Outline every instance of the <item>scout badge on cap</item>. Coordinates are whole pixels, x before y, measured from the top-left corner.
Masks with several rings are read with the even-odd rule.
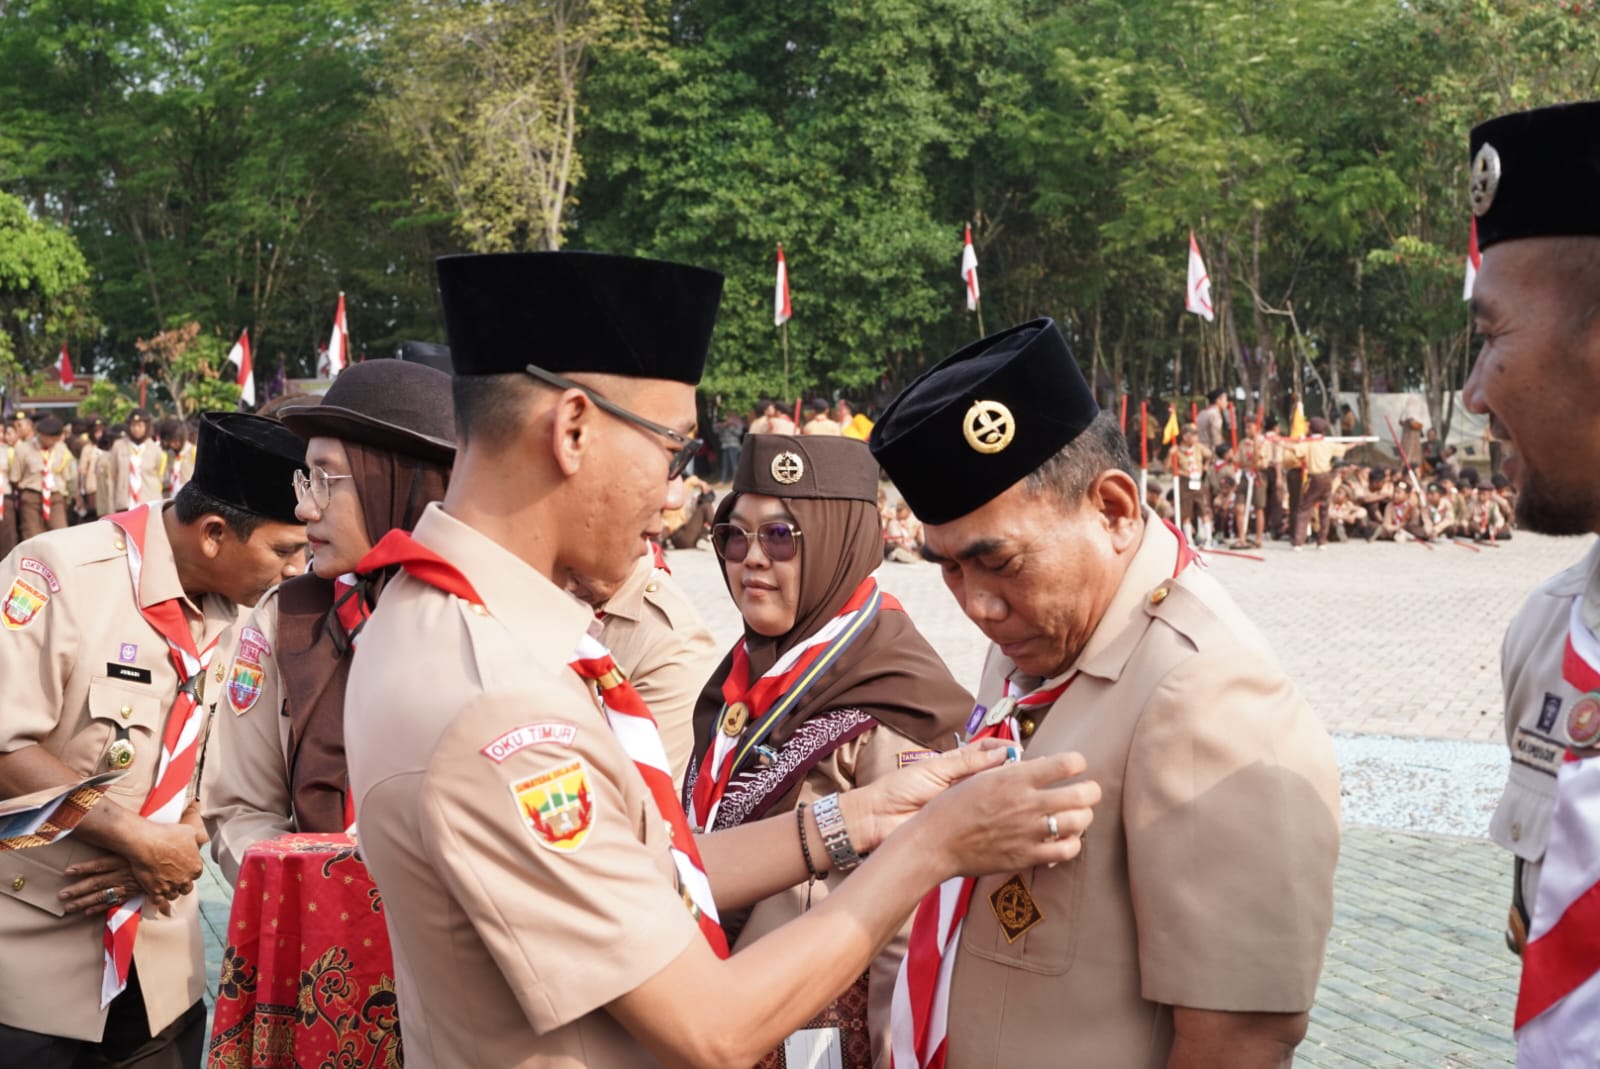
[[[1490,210],[1500,181],[1501,173],[1501,163],[1498,151],[1486,141],[1478,151],[1473,161],[1469,195],[1474,216],[1482,216]]]
[[[558,852],[570,853],[579,849],[586,840],[592,827],[594,813],[585,767],[581,760],[576,760],[546,772],[520,780],[508,785],[527,829],[540,844]]]
[[[786,450],[774,457],[770,466],[771,475],[775,481],[785,486],[792,485],[800,481],[804,473],[804,463],[798,454]]]
[[[1010,409],[999,401],[981,400],[973,403],[967,412],[963,422],[963,432],[968,445],[977,452],[987,454],[997,453],[1009,446],[1015,435],[1015,423]]]
[[[732,494],[757,493],[788,499],[848,499],[876,502],[878,491],[878,468],[862,441],[833,436],[774,434],[755,434],[746,439],[732,483]]]

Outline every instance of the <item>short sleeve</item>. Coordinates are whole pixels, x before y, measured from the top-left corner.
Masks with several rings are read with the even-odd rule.
[[[606,726],[595,717],[552,717],[527,696],[483,695],[461,713],[435,753],[424,779],[421,813],[424,848],[538,1032],[548,1032],[612,1002],[661,971],[701,935],[675,884],[664,823],[638,773]]]
[[[1339,846],[1338,783],[1331,742],[1287,677],[1237,648],[1192,655],[1157,686],[1136,730],[1126,771],[1123,800],[1130,882],[1137,925],[1142,995],[1153,1002],[1199,1009],[1242,1012],[1303,1012],[1312,1005],[1331,923],[1333,875]]]
[[[0,716],[0,753],[9,753],[44,741],[58,727],[67,684],[74,665],[72,654],[79,648],[78,629],[70,601],[74,586],[91,582],[82,571],[68,568],[50,554],[46,540],[33,540],[16,549],[0,563],[0,675],[5,687],[4,716]]]

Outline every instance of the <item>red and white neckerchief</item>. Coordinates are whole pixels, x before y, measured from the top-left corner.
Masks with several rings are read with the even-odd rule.
[[[52,512],[52,498],[58,487],[52,464],[54,453],[54,448],[43,453],[43,463],[41,506],[42,517],[45,522],[49,522]]]
[[[128,477],[128,497],[130,509],[142,503],[142,480],[143,476],[142,465],[143,452],[148,444],[148,440],[134,444],[130,439],[129,446]]]
[[[945,1069],[949,1004],[958,941],[977,881],[966,877],[953,877],[923,898],[915,913],[907,950],[896,979],[891,1010],[891,1069]],[[1075,672],[1056,685],[1023,693],[1013,680],[1007,679],[1004,697],[982,715],[974,713],[977,729],[971,741],[992,737],[1012,741],[1020,739],[1016,711],[1050,708],[1077,677]],[[1196,552],[1178,529],[1167,522],[1165,526],[1179,538],[1174,577],[1199,558]]]
[[[706,831],[713,827],[720,804],[735,773],[780,722],[797,707],[802,698],[864,631],[882,608],[899,609],[899,603],[881,592],[875,579],[870,576],[859,585],[837,615],[814,634],[785,653],[752,685],[747,641],[742,638],[735,648],[730,669],[721,687],[724,704],[718,716],[711,745],[698,763],[688,814],[692,827]],[[734,707],[742,706],[734,735],[722,728]]]
[[[205,712],[196,692],[197,682],[204,676],[215,650],[215,639],[202,650],[197,648],[179,597],[148,606],[139,605],[142,617],[167,642],[169,654],[181,682],[164,727],[155,781],[139,812],[142,817],[157,823],[176,824],[185,810],[196,765]],[[104,959],[101,999],[102,1010],[126,988],[144,896],[140,894],[130,897],[108,914],[103,941]],[[124,532],[135,605],[140,604],[141,579],[148,524],[153,514],[160,523],[160,513],[148,504],[107,518]]]
[[[176,451],[168,455],[166,462],[165,480],[166,484],[166,496],[170,498],[175,497],[182,485],[182,455],[181,451]]]
[[[357,573],[345,573],[334,580],[334,607],[336,616],[343,628],[352,648],[356,645],[359,634],[370,617],[370,608],[367,604]]]
[[[650,541],[650,547],[653,557],[654,567],[670,575],[671,570],[667,562],[667,558],[661,543]]]
[[[681,887],[687,892],[693,907],[692,912],[704,937],[719,957],[727,958],[729,950],[698,848],[674,789],[669,764],[655,719],[638,693],[618,669],[606,648],[592,636],[584,635],[568,665],[584,679],[596,684],[600,705],[615,736],[645,782],[671,833],[671,851]],[[400,564],[412,577],[480,607],[485,604],[466,577],[449,562],[401,530],[391,530],[356,567],[361,574]]]
[[[1600,759],[1580,758],[1570,749],[1557,775],[1556,801],[1526,942],[1515,1019],[1519,1068],[1540,1069],[1592,1064],[1600,1042],[1600,942],[1594,935],[1600,928]],[[1568,713],[1569,720],[1600,717],[1600,642],[1581,618],[1582,598],[1574,598],[1562,664],[1562,679],[1583,695]]]

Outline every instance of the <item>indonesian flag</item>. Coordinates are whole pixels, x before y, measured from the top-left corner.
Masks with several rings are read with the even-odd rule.
[[[1531,917],[1515,1016],[1518,1064],[1521,1069],[1553,1069],[1592,1064],[1600,1043],[1600,943],[1593,935],[1600,927],[1600,761],[1593,757],[1579,759],[1571,749],[1557,774],[1556,797],[1543,865]],[[1569,725],[1600,686],[1600,644],[1582,618],[1582,599],[1574,599],[1562,669],[1563,679],[1581,693],[1589,692],[1569,714]]]
[[[59,356],[57,366],[60,385],[67,388],[73,387],[75,383],[74,371],[66,343],[64,341]]]
[[[1186,310],[1199,315],[1209,322],[1214,320],[1214,311],[1211,296],[1209,276],[1204,264],[1194,233],[1191,229],[1189,248],[1187,285],[1186,290]]]
[[[1473,293],[1476,276],[1481,265],[1481,256],[1476,231],[1475,217],[1471,222],[1469,234],[1469,246],[1466,262],[1463,293],[1463,300],[1471,300]]]
[[[319,362],[318,372],[319,378],[334,378],[347,366],[349,340],[345,304],[345,294],[340,292],[335,320],[328,345]]]
[[[256,397],[251,354],[247,327],[227,355],[227,362],[238,366],[237,383],[240,388],[240,403],[254,408],[256,404]]]
[[[774,298],[774,325],[780,326],[787,322],[792,316],[788,278],[782,243],[777,244],[777,259]]]
[[[967,307],[970,312],[976,310],[980,297],[980,290],[977,271],[977,260],[971,236],[970,223],[965,228],[961,267],[961,275],[965,286]]]

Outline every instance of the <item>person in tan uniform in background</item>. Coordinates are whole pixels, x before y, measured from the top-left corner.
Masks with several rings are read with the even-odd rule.
[[[126,422],[126,435],[113,444],[111,452],[113,484],[111,505],[107,511],[122,511],[137,503],[152,503],[162,499],[164,492],[162,481],[164,451],[160,444],[150,438],[150,424],[144,410],[134,408]],[[136,484],[132,477],[136,472],[138,476]]]
[[[1304,469],[1306,479],[1292,522],[1291,542],[1294,549],[1304,548],[1309,524],[1317,524],[1317,548],[1325,546],[1329,537],[1331,519],[1328,505],[1333,483],[1332,465],[1335,458],[1344,455],[1352,446],[1347,443],[1336,443],[1325,440],[1329,427],[1327,420],[1320,416],[1309,419],[1310,433],[1315,437],[1305,441],[1289,443],[1286,448],[1286,456],[1294,473],[1290,478],[1300,478],[1300,468]]]
[[[82,503],[84,521],[96,519],[102,499],[99,495],[98,483],[101,471],[101,450],[99,442],[104,430],[104,420],[96,419],[87,424],[81,421],[77,425],[83,443],[77,457],[77,494]]]
[[[1306,1029],[1332,919],[1333,878],[1340,837],[1338,776],[1330,739],[1258,631],[1169,529],[1141,506],[1125,439],[1111,414],[1101,412],[1055,324],[1045,318],[1008,330],[961,350],[911,384],[885,411],[870,441],[878,462],[925,523],[927,551],[965,612],[993,642],[976,699],[990,723],[1015,715],[1028,760],[1067,750],[1081,750],[1104,795],[1079,858],[1055,868],[1023,867],[978,881],[961,933],[948,995],[948,1067],[1053,1066],[1249,1069],[1286,1065]],[[917,1069],[899,1057],[901,1018],[896,1017],[896,1069]],[[918,968],[915,937],[907,971]]]
[[[346,693],[346,740],[363,854],[382,894],[394,952],[408,1069],[680,1065],[748,1068],[858,977],[923,893],[954,873],[1069,859],[1097,795],[1092,785],[1050,786],[1082,770],[1074,756],[996,768],[1006,749],[976,746],[918,763],[876,784],[738,829],[691,836],[650,717],[589,632],[594,614],[561,588],[571,573],[619,582],[644,551],[668,483],[696,453],[694,396],[721,288],[720,275],[679,265],[582,252],[447,256],[437,266],[452,352],[460,452],[445,502],[428,508],[412,537],[391,531],[363,566],[402,565],[363,633]],[[865,850],[873,851],[842,888],[807,914],[725,959],[717,912],[732,912],[804,880],[808,873],[850,869]],[[1043,814],[1059,821],[1061,838],[1045,842]]]
[[[7,424],[0,431],[0,557],[9,554],[18,542],[17,505],[16,496],[10,480],[10,472],[16,449],[16,432],[13,424]]]
[[[842,436],[842,427],[831,417],[829,404],[824,398],[816,398],[810,403],[812,414],[801,430],[802,435]]]
[[[18,513],[19,539],[25,541],[46,530],[61,530],[69,525],[69,509],[75,497],[76,466],[63,440],[64,425],[58,417],[47,414],[36,423],[36,435],[16,447],[11,463],[10,480],[17,490],[19,504]]]
[[[600,639],[646,702],[657,721],[675,785],[680,787],[694,752],[693,711],[701,686],[717,665],[718,647],[711,633],[665,565],[652,551],[640,557],[621,584],[607,584],[573,575],[567,586],[578,599],[594,607],[601,624]]]
[[[731,492],[719,505],[714,537],[727,587],[744,620],[744,635],[707,681],[694,715],[697,761],[683,794],[691,824],[725,830],[878,780],[949,746],[971,712],[971,700],[897,603],[883,595],[873,576],[883,562],[877,510],[878,466],[863,442],[769,435],[754,440],[743,455]],[[805,1027],[826,1030],[846,1069],[889,1064],[889,1015],[895,977],[906,946],[903,930],[851,989]],[[723,919],[736,948],[750,945],[825,897],[831,885],[812,880]],[[858,621],[828,641],[818,641],[847,620]],[[760,1064],[770,1069],[780,1065],[776,1052]],[[791,1064],[800,1057],[791,1044],[786,1051]]]
[[[302,445],[278,424],[244,415],[207,415],[205,461],[195,481],[175,504],[155,504],[119,519],[143,532],[143,544],[106,520],[41,535],[0,562],[0,678],[5,680],[5,714],[0,723],[0,797],[73,784],[98,771],[126,771],[66,841],[4,856],[0,873],[0,940],[8,962],[0,972],[0,1058],[16,1066],[136,1065],[143,1069],[198,1068],[204,1039],[204,947],[193,883],[203,871],[198,847],[207,840],[192,800],[177,823],[161,823],[139,815],[156,782],[163,732],[182,683],[166,638],[145,612],[176,611],[202,655],[266,588],[297,571],[305,546],[288,483],[304,455]],[[126,987],[101,1009],[107,911],[143,894]],[[142,561],[136,599],[129,560]]]
[[[354,645],[389,576],[351,574],[372,545],[390,530],[412,528],[427,504],[443,497],[455,451],[449,375],[420,363],[383,359],[352,365],[335,380],[320,404],[288,406],[278,416],[289,430],[306,441],[310,476],[296,483],[297,515],[305,524],[312,555],[308,571],[268,593],[245,620],[218,666],[212,698],[218,710],[200,802],[214,857],[231,883],[236,880],[246,851],[255,843],[290,832],[333,833],[346,831],[351,823],[343,734],[344,692]]]
[[[1177,519],[1178,526],[1188,532],[1197,545],[1209,546],[1211,542],[1212,514],[1212,499],[1211,454],[1200,441],[1196,424],[1191,422],[1183,425],[1181,436],[1168,452],[1167,467],[1176,488],[1179,515]]]
[[[797,429],[793,420],[781,410],[776,402],[768,400],[761,403],[759,416],[751,422],[747,434],[796,434]]]

